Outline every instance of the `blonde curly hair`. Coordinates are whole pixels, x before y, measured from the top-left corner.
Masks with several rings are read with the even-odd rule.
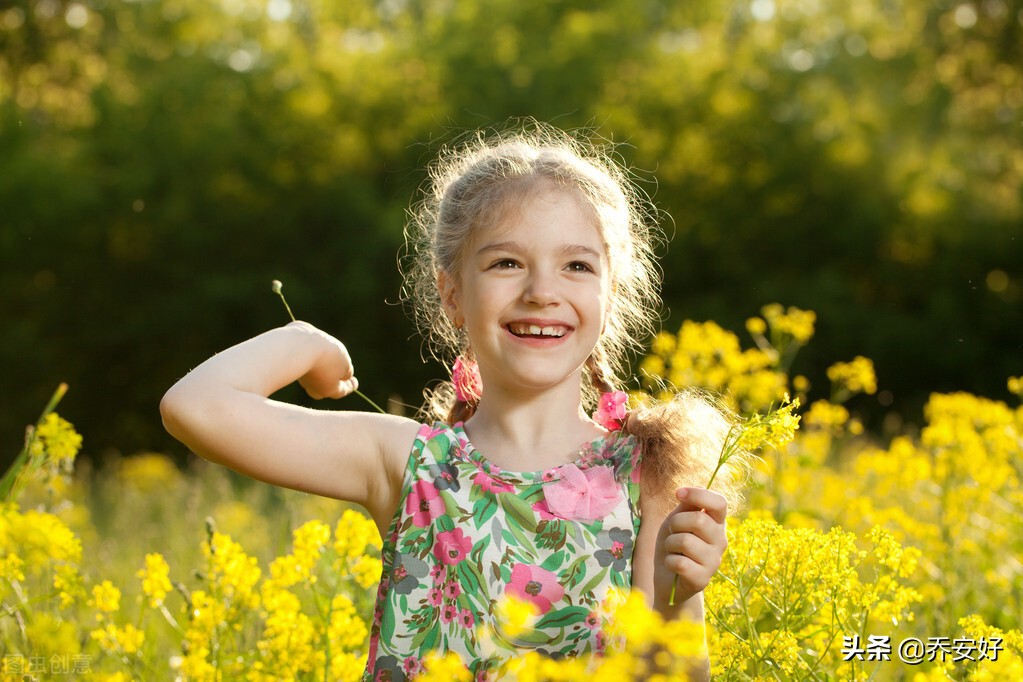
[[[533,121],[524,127],[492,132],[479,132],[463,143],[444,148],[430,169],[430,178],[405,230],[408,253],[402,268],[405,277],[404,298],[432,356],[448,365],[466,349],[466,340],[445,313],[436,280],[441,271],[456,277],[462,263],[464,247],[477,229],[498,224],[509,210],[531,194],[550,187],[574,192],[591,212],[609,258],[610,291],[607,324],[585,369],[587,377],[584,402],[592,407],[600,393],[616,383],[616,378],[629,369],[629,351],[638,351],[652,334],[659,309],[660,272],[654,259],[654,247],[662,236],[656,225],[657,212],[647,197],[639,190],[621,166],[612,160],[613,147]],[[442,407],[452,402],[453,392],[443,386],[434,392],[433,407],[442,409],[436,416],[454,416]]]

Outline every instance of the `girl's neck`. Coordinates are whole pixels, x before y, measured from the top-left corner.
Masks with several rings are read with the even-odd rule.
[[[495,387],[485,392],[475,413],[465,424],[466,433],[476,449],[490,461],[502,468],[517,471],[535,471],[554,467],[574,460],[581,445],[603,435],[605,431],[591,420],[582,410],[579,382],[565,382],[559,386],[524,397],[503,392]]]

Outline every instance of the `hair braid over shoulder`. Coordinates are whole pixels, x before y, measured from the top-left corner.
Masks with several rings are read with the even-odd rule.
[[[683,389],[669,400],[652,402],[630,411],[624,428],[625,432],[636,437],[643,452],[642,475],[646,489],[668,511],[677,505],[673,492],[680,487],[706,487],[717,466],[726,439],[735,422],[732,412],[714,404],[712,400],[695,389]],[[737,453],[718,471],[711,488],[725,497],[731,512],[739,508],[743,502],[742,487],[747,478],[748,457],[743,453]]]

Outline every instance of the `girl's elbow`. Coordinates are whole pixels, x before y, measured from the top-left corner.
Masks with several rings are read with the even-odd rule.
[[[164,395],[160,402],[159,408],[164,428],[173,436],[179,440],[184,440],[187,433],[187,426],[190,421],[189,413],[195,408],[195,402],[187,396],[187,392],[183,389],[179,383],[171,387]]]

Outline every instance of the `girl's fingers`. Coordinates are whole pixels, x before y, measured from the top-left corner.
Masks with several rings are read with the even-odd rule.
[[[722,556],[721,546],[706,543],[692,534],[685,533],[670,535],[665,542],[665,550],[668,555],[679,555],[687,557],[699,564],[715,571],[720,564]]]
[[[726,543],[726,533],[724,524],[716,522],[712,516],[700,510],[694,511],[684,511],[673,514],[669,519],[668,526],[671,533],[681,534],[685,533],[692,534],[708,544],[718,545]]]
[[[720,494],[714,491],[697,487],[686,487],[677,489],[676,496],[680,502],[679,511],[692,510],[702,510],[711,516],[717,523],[724,524],[727,516],[727,500]]]

